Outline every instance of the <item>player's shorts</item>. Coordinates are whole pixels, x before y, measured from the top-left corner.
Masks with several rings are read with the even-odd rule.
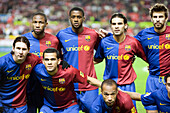
[[[147,79],[146,86],[146,94],[154,91],[162,88],[163,86],[164,88],[164,82],[165,84],[164,77],[165,76],[157,76],[149,75]],[[145,109],[148,110],[157,110],[157,106],[153,105],[155,106],[152,105],[150,106],[145,106]]]
[[[76,91],[76,92],[78,103],[79,106],[82,111],[88,113],[90,110],[90,108],[95,99],[97,98],[98,94],[98,89],[94,89],[96,90],[82,91]]]
[[[136,92],[135,87],[135,83],[133,81],[131,84],[123,85],[118,85],[118,89],[119,88],[124,91]],[[132,100],[133,103],[136,108],[136,101],[134,100]]]
[[[3,106],[3,113],[27,113],[27,105],[24,106],[16,108],[12,108],[7,106]]]
[[[44,104],[40,110],[40,113],[79,113],[79,107],[76,103],[76,105],[71,106],[65,109],[54,110],[49,107],[45,105]]]

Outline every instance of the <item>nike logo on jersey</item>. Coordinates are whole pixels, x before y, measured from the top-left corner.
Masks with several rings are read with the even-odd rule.
[[[107,47],[107,49],[112,49],[114,47]]]
[[[146,38],[149,40],[153,38],[154,37],[149,37],[151,38]]]
[[[161,104],[159,105],[167,105],[165,104],[159,103]]]
[[[46,79],[42,79],[41,77],[41,81],[46,81]]]
[[[71,40],[72,39],[69,39],[67,40],[64,41],[67,42]]]

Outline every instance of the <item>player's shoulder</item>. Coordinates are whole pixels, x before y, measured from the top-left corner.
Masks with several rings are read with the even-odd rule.
[[[94,34],[98,35],[96,30],[88,27],[84,27],[84,31],[88,33],[89,34],[93,33]]]
[[[7,54],[3,56],[0,57],[0,61],[2,61],[0,63],[1,65],[5,65],[5,63],[9,62],[12,57],[11,53],[10,53],[8,54]]]
[[[27,32],[29,33],[26,33],[20,36],[25,36],[27,38],[31,38],[32,33],[31,32]]]
[[[37,62],[42,60],[38,57],[38,56],[31,53],[30,52],[27,56],[26,60],[32,62]]]
[[[137,34],[140,34],[142,36],[149,34],[155,34],[157,32],[154,31],[154,27],[148,27],[150,28],[146,28],[142,30]]]
[[[121,91],[118,91],[117,99],[120,101],[122,101],[124,103],[130,102],[128,101],[131,100],[130,96],[128,94]]]

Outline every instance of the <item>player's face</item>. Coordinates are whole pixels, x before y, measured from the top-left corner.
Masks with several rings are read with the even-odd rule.
[[[115,36],[119,36],[123,34],[125,31],[125,27],[127,27],[127,24],[124,24],[124,20],[122,18],[116,17],[112,19],[111,27],[112,31]]]
[[[48,23],[45,22],[45,18],[43,16],[39,15],[35,15],[32,20],[32,26],[33,32],[37,35],[44,33],[45,28]]]
[[[26,44],[22,42],[16,42],[15,45],[16,46],[12,48],[13,53],[14,51],[13,57],[15,62],[20,64],[24,62],[26,58],[28,53],[29,53],[29,49],[28,49]]]
[[[106,104],[106,105],[110,107],[113,106],[114,102],[115,104],[117,93],[119,92],[116,90],[116,86],[114,85],[111,86],[107,85],[104,84],[103,86],[103,90],[102,88],[101,93]]]
[[[163,12],[153,12],[151,21],[152,21],[155,28],[156,29],[160,30],[161,29],[166,25],[167,18],[166,20],[165,15],[165,13]]]
[[[170,94],[170,77],[167,78],[167,83],[165,84],[166,86],[166,88],[169,94]]]
[[[43,64],[45,65],[47,71],[50,72],[54,72],[59,68],[57,67],[60,61],[60,59],[57,59],[57,57],[56,53],[45,53],[44,56],[43,60]]]
[[[85,19],[85,18],[82,13],[81,11],[73,10],[71,13],[70,17],[70,21],[73,28],[76,29],[80,29],[81,28],[83,23]]]

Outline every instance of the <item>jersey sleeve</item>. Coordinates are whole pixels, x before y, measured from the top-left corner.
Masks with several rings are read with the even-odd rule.
[[[97,32],[96,35],[97,39],[95,44],[94,49],[97,50],[99,44],[101,40],[101,39],[98,34]]]
[[[94,58],[99,59],[104,59],[104,51],[102,45],[102,39],[101,42],[100,42],[97,50],[95,54]]]
[[[148,93],[150,94],[145,94],[141,95],[141,101],[144,106],[153,105],[157,104],[156,103],[155,99],[154,98],[153,93]]]
[[[87,82],[87,75],[86,75],[82,72],[73,67],[72,66],[73,77],[74,75],[73,82],[77,83],[75,82],[82,83],[83,84]]]
[[[141,42],[141,38],[143,33],[143,30],[141,31],[135,36],[133,37],[135,38],[140,42]]]

